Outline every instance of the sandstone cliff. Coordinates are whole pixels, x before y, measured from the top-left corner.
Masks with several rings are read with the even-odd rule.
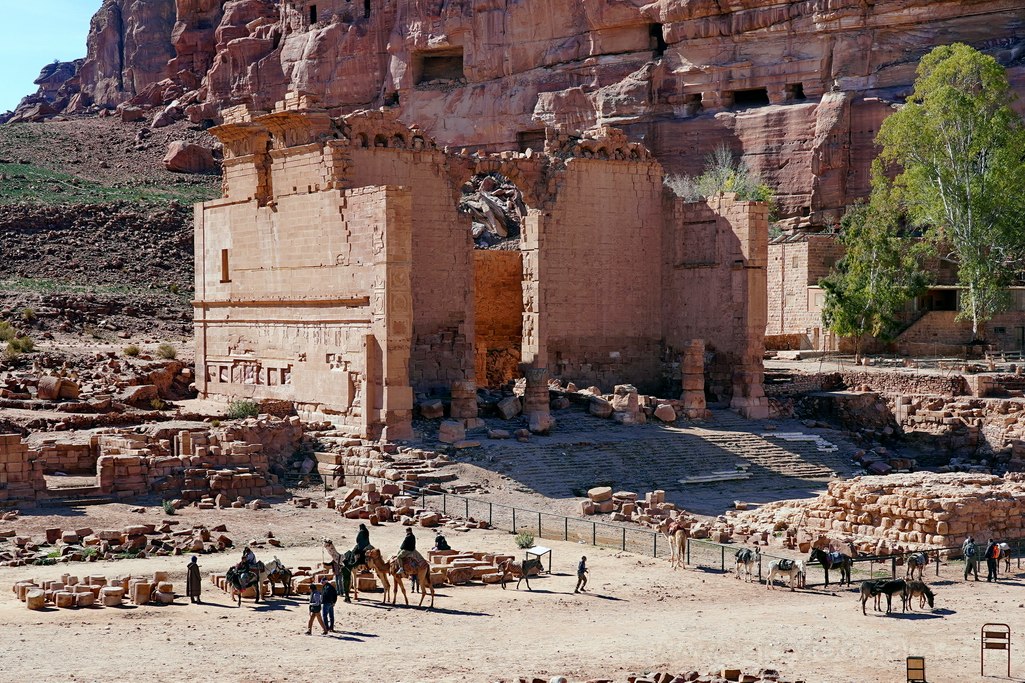
[[[909,91],[918,59],[935,45],[961,40],[989,52],[1006,65],[1018,90],[1025,90],[1025,0],[586,0],[118,0],[106,0],[92,23],[86,60],[63,85],[54,86],[52,77],[37,97],[26,100],[39,118],[41,98],[56,110],[75,111],[127,102],[156,109],[165,122],[187,116],[195,123],[217,123],[222,106],[243,102],[267,110],[290,89],[306,92],[337,113],[368,107],[395,106],[405,122],[418,124],[441,144],[493,150],[537,146],[546,125],[574,132],[599,124],[617,125],[648,146],[671,172],[699,173],[706,153],[724,141],[779,190],[783,215],[816,223],[832,222],[844,205],[866,192],[874,136],[882,120]]]

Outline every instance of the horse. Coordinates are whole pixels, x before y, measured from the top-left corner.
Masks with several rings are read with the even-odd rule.
[[[226,573],[225,577],[228,583],[232,588],[232,594],[237,596],[237,605],[241,607],[242,594],[245,590],[251,587],[255,587],[256,591],[256,603],[260,603],[261,590],[262,582],[266,575],[264,565],[261,561],[255,564],[255,571],[252,567],[240,571],[237,566],[232,566]]]
[[[918,581],[909,581],[906,586],[903,593],[903,601],[906,609],[909,608],[913,609],[912,601],[915,596],[919,597],[920,609],[924,608],[927,601],[930,609],[934,609],[934,593],[924,582]]]
[[[768,574],[766,582],[767,590],[773,590],[776,578],[788,577],[788,584],[792,593],[795,589],[795,585],[804,588],[805,572],[805,563],[799,560],[780,559],[770,562],[768,569]]]
[[[395,556],[388,560],[388,566],[393,579],[393,585],[392,604],[396,604],[398,591],[401,589],[406,606],[410,605],[408,599],[403,580],[404,575],[409,576],[419,583],[421,597],[418,607],[422,605],[428,591],[431,597],[430,609],[434,606],[435,591],[431,581],[430,570],[430,563],[420,557],[408,556],[402,560]]]
[[[911,554],[907,558],[907,563],[906,578],[913,580],[917,569],[919,581],[923,579],[924,568],[928,561],[928,555],[923,552],[919,552]]]
[[[658,528],[670,542],[671,554],[671,566],[674,570],[681,566],[686,570],[686,546],[689,535],[688,529],[679,521],[671,521],[667,519]]]
[[[851,584],[851,571],[853,563],[850,556],[840,553],[828,553],[819,548],[812,548],[808,562],[818,561],[824,569],[825,577],[825,585],[829,587],[829,570],[835,568],[839,567],[841,574],[839,585],[842,586],[846,583],[849,587]]]
[[[874,610],[879,611],[879,597],[880,595],[879,588],[886,580],[868,580],[861,583],[860,592],[863,615],[867,615],[866,608],[866,603],[870,598],[874,598]]]
[[[262,576],[270,585],[270,591],[267,595],[273,595],[275,582],[283,584],[284,590],[284,597],[289,597],[291,593],[292,572],[275,556],[272,561],[268,563],[264,566],[265,572]]]
[[[516,587],[518,591],[520,581],[526,581],[527,589],[531,590],[529,583],[529,573],[535,569],[539,573],[544,570],[541,560],[537,558],[531,558],[519,562],[513,559],[506,560],[498,564],[498,568],[502,571],[501,585],[503,590],[505,590],[508,576],[513,575],[519,575]]]
[[[756,546],[755,549],[746,548],[738,549],[735,554],[736,579],[741,579],[742,573],[746,574],[748,582],[752,581],[754,567],[760,561],[760,549]]]

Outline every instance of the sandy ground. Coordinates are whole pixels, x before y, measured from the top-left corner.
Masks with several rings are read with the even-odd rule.
[[[629,671],[710,671],[728,664],[751,670],[774,667],[787,677],[809,681],[903,681],[904,656],[925,655],[931,681],[978,680],[978,630],[987,621],[1008,622],[1016,635],[1025,631],[1025,595],[1020,574],[998,584],[954,582],[957,567],[944,567],[944,581],[930,580],[938,595],[935,613],[861,615],[856,593],[815,588],[793,593],[740,582],[729,576],[693,569],[672,572],[665,560],[553,541],[553,575],[536,579],[532,592],[482,585],[440,588],[434,611],[381,605],[379,593],[352,605],[338,603],[336,635],[304,636],[308,610],[298,599],[274,599],[258,606],[247,599],[240,609],[208,582],[201,607],[180,598],[175,605],[30,612],[6,588],[19,579],[57,579],[69,566],[0,568],[0,626],[4,635],[0,656],[0,681],[67,681],[312,681],[316,680],[491,681],[523,675],[565,675],[574,680],[611,675],[622,681]],[[286,544],[276,554],[290,566],[315,564],[325,558],[317,539],[329,535],[341,546],[352,542],[356,525],[326,509],[303,510],[282,503],[269,510],[181,511],[181,523],[225,523],[236,541],[272,532]],[[50,525],[104,527],[162,518],[158,507],[144,514],[130,513],[127,505],[89,507],[78,517],[24,516],[13,524],[20,534],[38,535]],[[71,573],[118,575],[169,570],[178,590],[183,590],[186,557],[69,565]],[[448,536],[457,549],[513,551],[512,536],[503,532],[475,531]],[[575,565],[581,554],[589,556],[591,593],[573,595]],[[387,551],[397,549],[403,528],[392,525],[372,530],[372,541]],[[234,553],[201,557],[203,572],[223,570],[237,558]],[[1021,649],[1013,651],[1013,670],[1025,671]],[[434,533],[419,530],[420,546],[428,546]],[[994,654],[994,672],[1001,670]]]

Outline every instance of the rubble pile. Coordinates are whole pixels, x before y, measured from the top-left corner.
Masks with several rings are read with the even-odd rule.
[[[375,481],[382,484],[397,483],[405,486],[428,487],[455,479],[456,475],[438,470],[450,463],[447,457],[434,451],[402,447],[392,444],[381,444],[366,445],[361,440],[320,435],[318,439],[321,443],[333,446],[336,450],[314,453],[317,470],[329,488],[337,488],[345,483],[346,477],[362,481]]]
[[[489,528],[489,523],[471,518],[464,519],[443,514],[417,505],[418,496],[402,485],[390,482],[379,485],[373,482],[367,482],[351,489],[341,498],[330,495],[326,498],[328,508],[335,509],[347,519],[365,519],[373,525],[393,521],[408,526],[434,527],[443,526],[463,531],[473,528]]]
[[[861,552],[882,555],[935,547],[959,547],[967,535],[979,538],[1020,538],[1025,532],[1025,476],[1010,474],[1003,478],[988,474],[919,472],[886,476],[868,476],[830,482],[826,493],[812,500],[771,502],[754,511],[728,511],[727,522],[717,522],[720,527],[760,531],[777,536],[797,534],[802,550],[825,537],[850,543]]]
[[[463,185],[462,191],[463,195],[458,207],[459,212],[469,216],[471,220],[471,233],[476,246],[480,248],[490,248],[519,236],[526,213],[526,208],[520,192],[514,184],[499,173],[491,173],[477,176]]]
[[[66,530],[58,528],[46,529],[46,540],[34,540],[30,537],[19,535],[12,529],[0,529],[0,566],[49,565],[69,562],[142,558],[149,556],[175,556],[185,554],[206,554],[219,552],[234,547],[224,524],[211,527],[197,525],[184,529],[175,530],[178,520],[164,520],[159,524],[137,524],[118,529],[94,530],[88,527]]]
[[[624,683],[757,683],[762,682],[791,683],[782,678],[776,669],[762,669],[756,674],[747,673],[738,668],[726,667],[717,671],[704,674],[694,671],[673,674],[665,671],[654,671],[642,674],[628,674]],[[520,677],[506,681],[502,680],[495,683],[572,683],[564,676],[552,676],[547,678],[535,677]],[[585,683],[617,683],[616,679],[608,678],[590,678]],[[793,683],[801,683],[801,681],[793,681]]]
[[[175,597],[173,584],[169,582],[167,572],[156,572],[151,576],[121,576],[109,578],[103,575],[77,576],[64,573],[59,580],[38,581],[34,580],[16,582],[11,589],[29,610],[41,610],[51,605],[61,608],[114,607],[121,606],[126,598],[134,605],[157,604],[165,605],[173,603]]]

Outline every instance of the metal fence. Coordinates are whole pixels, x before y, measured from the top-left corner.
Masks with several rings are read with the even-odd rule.
[[[469,520],[486,521],[491,527],[513,533],[528,532],[540,540],[546,539],[578,542],[656,557],[669,558],[671,554],[670,542],[660,531],[516,507],[482,499],[420,487],[407,493],[420,499],[421,507],[433,509],[447,515],[459,515]],[[853,559],[851,582],[871,579],[904,577],[908,559],[911,554],[924,553],[929,557],[922,577],[963,580],[964,566],[960,546],[950,546],[883,556],[860,556]],[[735,552],[743,546],[690,538],[686,546],[686,564],[713,571],[730,572],[735,570]],[[757,565],[757,579],[762,582],[767,578],[770,562],[780,559],[803,559],[762,550]],[[825,571],[820,563],[806,561],[806,586],[825,585]],[[1010,556],[1019,571],[1025,552],[1025,539],[1004,540],[1011,548]],[[981,557],[986,545],[979,543],[977,553],[980,571],[985,571],[985,562]],[[831,569],[830,584],[839,583],[839,569]],[[1001,557],[999,572],[1004,570],[1005,558]]]

